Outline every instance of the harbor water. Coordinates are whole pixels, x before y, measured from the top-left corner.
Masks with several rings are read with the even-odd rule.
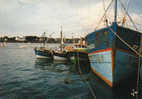
[[[69,73],[70,69],[73,65],[67,62],[61,63],[57,63],[52,61],[42,60],[36,59],[35,55],[34,54],[34,47],[39,46],[39,44],[21,43],[9,43],[4,47],[0,47],[0,99],[96,99],[92,97],[92,95],[88,87],[88,84],[83,81],[78,74],[71,72]],[[95,86],[93,93],[94,93],[97,99],[122,99],[123,96],[120,96],[123,94],[117,94],[109,93],[107,87],[103,88],[101,82],[97,79],[98,80],[93,82],[96,84],[99,83],[100,85]],[[131,96],[130,92],[125,92],[130,96],[128,99],[135,99],[135,96]],[[57,44],[49,44],[49,47],[53,47],[57,46]],[[66,78],[70,79],[70,83],[65,83]],[[126,96],[124,99],[127,99]],[[109,98],[106,97],[108,96]]]
[[[74,74],[70,75],[75,80],[73,83],[69,84],[65,84],[64,81],[68,72],[68,71],[70,64],[64,63],[55,63],[45,60],[37,60],[34,54],[34,50],[33,50],[35,46],[38,46],[38,44],[19,44],[21,43],[11,44],[11,43],[6,45],[6,47],[1,47],[0,50],[0,99],[72,99],[72,97],[80,97],[77,95],[82,95],[87,94],[88,90],[83,82],[81,81],[79,76]],[[56,46],[56,44],[52,44],[51,46]]]

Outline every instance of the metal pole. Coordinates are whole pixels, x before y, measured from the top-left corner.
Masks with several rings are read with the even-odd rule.
[[[46,34],[44,31],[43,38],[43,46],[45,47],[46,38],[45,34]]]
[[[61,27],[61,33],[60,31],[61,39],[61,43],[60,41],[61,45],[60,43],[61,51],[63,51],[63,37],[62,26]]]
[[[114,15],[115,13],[114,17],[114,21],[116,24],[117,20],[117,0],[115,0],[115,4],[114,7],[115,9],[114,12],[115,10]]]

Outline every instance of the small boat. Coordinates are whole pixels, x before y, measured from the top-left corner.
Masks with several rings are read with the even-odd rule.
[[[64,44],[63,37],[62,27],[61,26],[61,31],[60,32],[61,38],[60,47],[59,48],[54,50],[53,53],[54,54],[53,57],[54,61],[66,61],[67,59],[67,54],[64,48]]]
[[[86,45],[84,40],[81,39],[80,42],[75,44],[69,49],[68,46],[64,49],[67,49],[67,54],[70,61],[75,64],[79,63],[79,61],[88,61],[88,49]]]
[[[83,41],[83,39],[81,39],[79,43],[77,43],[72,46],[67,46],[66,51],[67,49],[67,56],[69,61],[73,64],[74,64],[72,68],[71,66],[71,71],[73,68],[73,71],[76,71],[78,73],[83,73],[83,74],[91,72],[90,71],[90,65],[88,55],[88,49],[85,43],[86,42],[82,43]]]
[[[44,58],[53,59],[53,53],[50,49],[43,47],[37,47],[34,49],[36,57],[39,58]]]
[[[117,0],[113,0],[115,1],[115,8],[114,21],[112,24],[108,25],[108,21],[106,21],[106,27],[95,31],[87,35],[88,45],[89,51],[88,49],[88,54],[90,62],[92,72],[105,82],[105,83],[111,87],[120,87],[126,81],[130,82],[131,81],[138,81],[134,79],[138,78],[137,77],[138,67],[137,69],[139,62],[139,50],[141,37],[141,33],[136,30],[133,30],[129,28],[127,28],[117,22]]]
[[[43,41],[43,45],[40,47],[36,47],[34,48],[35,54],[37,58],[42,58],[53,59],[53,51],[47,47],[45,46],[46,42],[45,35],[45,31],[44,34],[44,38],[43,36],[41,40]]]
[[[53,52],[53,56],[54,54],[53,59],[56,61],[66,61],[67,59],[67,53],[66,52],[54,51]]]
[[[76,64],[81,63],[77,61],[88,61],[88,51],[87,53],[85,49],[84,52],[81,48],[82,51],[81,51],[77,49],[78,50],[74,49],[73,51],[68,52],[68,57],[70,61],[74,64]]]

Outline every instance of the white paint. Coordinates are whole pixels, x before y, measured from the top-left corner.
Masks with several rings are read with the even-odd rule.
[[[43,56],[37,55],[35,56],[38,58],[52,58],[50,57]]]
[[[68,59],[65,57],[55,56],[54,54],[53,58],[54,60],[59,61],[66,61]]]

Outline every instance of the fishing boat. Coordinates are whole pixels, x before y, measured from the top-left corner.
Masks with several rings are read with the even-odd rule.
[[[68,61],[69,60],[73,65],[74,63],[73,67],[70,68],[75,69],[76,72],[79,73],[80,73],[80,72],[84,74],[85,73],[89,73],[90,71],[90,65],[88,55],[88,49],[86,45],[79,43],[78,43],[74,45],[73,46],[71,50],[67,50]]]
[[[138,67],[139,61],[139,54],[138,50],[140,45],[141,33],[136,30],[133,30],[129,28],[127,28],[117,22],[117,7],[118,1],[116,0],[114,0],[115,9],[114,12],[114,20],[112,24],[108,25],[108,19],[106,22],[106,27],[96,30],[93,32],[92,32],[86,36],[88,43],[88,49],[89,47],[88,54],[89,58],[92,72],[105,82],[105,83],[111,87],[115,87],[118,86],[125,81],[127,81],[131,79],[133,77],[137,78]]]
[[[43,36],[41,40],[43,43],[41,47],[36,47],[34,48],[35,54],[37,58],[42,58],[53,59],[53,51],[47,47],[46,46],[45,31],[43,35],[44,35],[44,38]]]
[[[35,54],[37,58],[44,58],[53,59],[53,53],[50,49],[43,47],[35,47],[34,52],[35,50]]]
[[[53,57],[54,61],[66,61],[67,59],[67,54],[64,48],[64,44],[63,37],[62,26],[61,29],[60,34],[61,36],[60,47],[54,50],[53,51],[53,55],[54,53]]]
[[[70,49],[70,46],[66,46],[65,49],[67,50],[67,54],[70,61],[74,64],[81,63],[78,61],[88,61],[88,49],[85,43],[85,39],[84,41],[82,37],[79,42],[74,44],[73,45]]]
[[[55,61],[66,61],[67,60],[67,56],[66,52],[54,51],[53,50],[54,56],[55,57],[53,57]]]

